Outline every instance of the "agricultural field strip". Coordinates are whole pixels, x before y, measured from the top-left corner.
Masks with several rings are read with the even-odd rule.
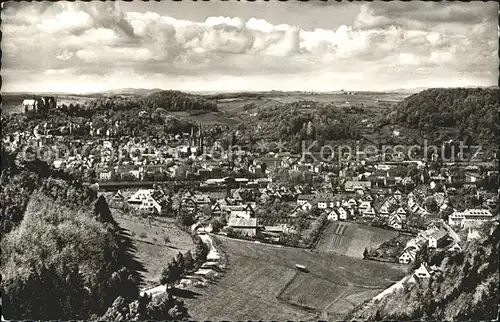
[[[342,240],[344,233],[347,228],[347,225],[339,224],[336,225],[335,230],[331,236],[329,245],[329,249],[334,250],[338,248]]]
[[[333,284],[345,286],[349,285],[348,284],[347,279],[343,276],[337,276],[337,278],[340,278],[347,281],[343,283],[338,281],[339,280],[330,279],[326,277],[316,273],[312,272],[309,271],[307,274],[314,277],[327,281]],[[279,266],[287,268],[294,269],[294,268],[288,266],[282,265],[281,265],[278,263],[274,263],[271,265]],[[251,256],[245,255],[238,255],[249,259],[253,259],[255,260],[256,258]]]
[[[205,301],[201,303],[207,303],[202,306],[196,305],[193,313],[196,317],[196,311],[200,310],[200,309],[206,312],[215,320],[220,320],[223,316],[220,312],[238,312],[239,316],[232,316],[232,318],[242,317],[248,317],[252,312],[251,310],[257,307],[261,307],[257,312],[271,311],[273,315],[276,312],[283,312],[286,316],[291,310],[296,314],[303,314],[291,306],[284,308],[282,303],[278,301],[273,301],[268,298],[261,298],[258,293],[250,293],[255,296],[248,297],[249,293],[235,286],[226,286],[218,290],[219,292],[205,294],[202,296],[214,298],[212,301]],[[203,319],[207,319],[206,315]],[[231,300],[227,300],[229,297]]]
[[[342,265],[353,265],[357,260],[350,260],[349,257],[338,257],[322,256],[320,263],[315,259],[316,254],[304,251],[296,253],[296,249],[283,248],[281,252],[276,249],[266,247],[262,244],[257,244],[243,243],[227,240],[232,244],[227,244],[226,252],[230,258],[241,257],[247,258],[248,261],[256,260],[260,262],[266,262],[287,267],[293,269],[298,257],[301,258],[300,261],[307,265],[316,265],[316,269],[319,273],[314,272],[308,273],[328,280],[336,284],[344,284],[347,274],[340,270],[336,272],[335,276],[337,280],[333,280],[326,277],[332,273],[331,267],[340,260],[343,262],[348,261]],[[352,284],[365,288],[384,287],[386,283],[381,280],[377,285],[366,285],[362,282]],[[352,276],[350,273],[349,280],[362,278],[362,276]],[[236,250],[231,248],[235,246],[239,247]],[[379,264],[373,264],[376,266],[382,266]],[[394,270],[389,274],[395,274]],[[364,266],[368,264],[363,262]]]

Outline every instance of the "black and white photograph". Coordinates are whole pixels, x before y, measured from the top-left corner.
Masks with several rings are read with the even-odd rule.
[[[10,1],[1,3],[1,88],[0,259],[1,320],[164,321],[491,321],[499,319],[499,143],[500,139],[499,42],[499,3],[495,1],[374,1],[294,0],[167,0],[159,1]]]

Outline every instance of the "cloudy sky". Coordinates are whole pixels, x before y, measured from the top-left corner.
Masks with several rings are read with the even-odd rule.
[[[2,14],[2,63],[3,91],[51,91],[86,92],[128,87],[174,89],[193,91],[282,90],[332,91],[339,90],[379,90],[422,87],[486,86],[497,85],[498,78],[498,4],[494,2],[479,3],[421,2],[324,2],[313,0],[308,3],[295,1],[281,2],[223,2],[214,0],[210,2],[58,2],[4,3]]]

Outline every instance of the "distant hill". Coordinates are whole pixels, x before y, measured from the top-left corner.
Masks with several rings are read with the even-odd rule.
[[[151,109],[163,109],[166,111],[192,111],[196,110],[213,111],[217,111],[217,104],[198,95],[194,95],[179,91],[168,90],[153,93],[146,96],[142,101],[145,106]]]
[[[430,87],[417,87],[415,88],[406,88],[392,89],[383,91],[383,92],[394,93],[400,93],[415,94],[425,90],[430,89]],[[475,88],[494,89],[498,89],[498,86],[491,86],[487,87],[483,86],[464,86],[460,88]]]
[[[156,89],[152,89],[132,88],[124,88],[120,89],[116,89],[104,91],[100,92],[100,94],[111,95],[139,95],[144,96],[142,95],[147,95],[163,91],[162,89],[154,88]]]
[[[490,235],[490,229],[485,229],[483,239],[468,242],[462,252],[445,253],[445,251],[438,251],[430,255],[429,263],[439,268],[438,272],[428,280],[420,279],[417,284],[409,284],[402,289],[388,295],[377,301],[369,301],[362,304],[349,313],[346,320],[393,320],[398,321],[421,320],[461,321],[472,320],[498,320],[499,300],[499,230],[497,224]]]
[[[397,105],[395,111],[388,115],[391,123],[405,127],[419,130],[435,138],[439,137],[440,133],[447,130],[455,130],[461,138],[471,136],[474,142],[496,142],[499,138],[499,129],[498,114],[500,106],[498,99],[499,89],[491,88],[432,88],[409,96]]]

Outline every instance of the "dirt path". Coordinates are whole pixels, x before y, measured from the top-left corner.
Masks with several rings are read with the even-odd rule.
[[[347,286],[347,289],[344,291],[331,302],[323,309],[321,313],[321,317],[327,320],[328,320],[328,312],[329,308],[341,299],[342,297],[353,289],[354,285],[348,278],[344,277],[341,277],[344,279]]]
[[[329,304],[323,309],[321,314],[322,318],[327,319],[328,319],[328,309],[339,300],[347,293],[349,292],[350,288],[343,292]]]

